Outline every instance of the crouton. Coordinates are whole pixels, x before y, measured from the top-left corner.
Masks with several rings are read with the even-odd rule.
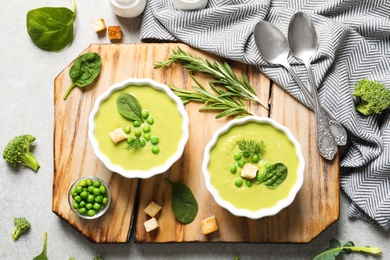
[[[109,135],[113,142],[116,144],[123,141],[128,139],[128,138],[126,134],[123,130],[122,128],[117,128],[109,133]]]
[[[246,179],[251,180],[255,178],[257,174],[258,168],[257,166],[249,163],[246,163],[243,168],[242,172],[241,173],[241,177],[245,178]]]
[[[110,40],[121,40],[122,36],[122,34],[121,27],[119,26],[109,26],[108,29],[108,35]]]
[[[93,25],[95,32],[98,32],[96,33],[104,31],[107,29],[106,24],[104,19],[97,19],[99,20],[95,20],[93,21]]]
[[[153,201],[151,201],[148,206],[144,209],[144,212],[148,215],[153,218],[154,217],[155,217],[157,213],[161,210],[162,207],[155,202]]]
[[[216,231],[218,230],[218,224],[217,224],[215,216],[211,216],[211,217],[205,219],[201,221],[201,223],[202,233],[206,235]]]
[[[152,218],[144,222],[144,227],[145,225],[146,232],[149,232],[158,228],[159,228],[159,226],[158,222],[156,218]]]

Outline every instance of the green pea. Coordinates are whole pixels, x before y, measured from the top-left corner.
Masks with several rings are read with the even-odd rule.
[[[259,162],[260,158],[258,154],[253,154],[251,157],[251,162],[255,163]]]
[[[159,142],[159,138],[157,136],[153,136],[152,138],[151,136],[151,142],[153,145],[157,145]]]
[[[239,178],[235,180],[235,184],[237,187],[241,187],[243,184],[243,179]]]
[[[83,199],[79,204],[80,209],[81,208],[86,206],[86,203]]]
[[[77,194],[81,193],[83,189],[83,187],[79,185],[78,186],[77,184],[75,189]]]
[[[237,165],[233,164],[235,165],[231,165],[230,168],[230,172],[232,173],[236,173],[237,171]]]
[[[152,117],[148,117],[146,120],[146,121],[149,125],[153,125],[154,123],[154,118]]]
[[[240,168],[243,168],[245,164],[245,161],[241,160],[239,160],[238,159],[237,164]]]
[[[95,196],[91,194],[89,196],[88,194],[87,201],[89,203],[91,203],[95,201]]]
[[[249,151],[243,151],[242,155],[243,155],[244,158],[249,158],[251,154]]]
[[[147,110],[143,110],[142,113],[142,117],[143,119],[147,119],[149,116],[149,112]]]
[[[134,140],[136,138],[132,137],[130,137],[125,141],[129,144],[131,144]]]
[[[141,121],[137,120],[134,120],[132,123],[133,126],[135,127],[139,127],[141,125]]]
[[[271,163],[267,161],[267,162],[264,163],[265,170],[266,169],[267,169],[271,167],[273,165]]]
[[[90,209],[94,206],[93,205],[92,203],[88,203],[84,206],[87,207],[85,208],[89,210]]]
[[[97,211],[99,211],[101,208],[101,204],[97,203],[94,203],[93,205],[93,209]]]
[[[140,137],[142,134],[141,130],[138,130],[138,129],[134,131],[134,135],[137,137]]]
[[[104,205],[108,204],[109,200],[109,198],[108,197],[104,197],[102,203]]]
[[[82,191],[80,194],[80,196],[82,200],[86,200],[88,196],[88,191]]]
[[[264,174],[259,174],[256,176],[256,180],[259,182],[263,182],[264,178]]]
[[[242,156],[241,152],[238,152],[234,154],[234,159],[237,161],[241,159],[242,157]]]
[[[153,154],[158,154],[160,152],[160,148],[159,147],[155,145],[156,146],[153,146],[151,150]]]
[[[74,198],[74,202],[75,200],[78,204],[79,203],[81,202],[81,198],[80,195],[76,195]]]
[[[88,211],[87,210],[84,206],[83,208],[79,208],[78,211],[80,214],[84,214]]]
[[[79,185],[82,187],[85,187],[87,185],[86,180],[80,180],[78,184]]]
[[[145,125],[143,128],[143,132],[145,133],[149,133],[151,131],[151,127],[149,125]]]
[[[89,209],[91,210],[88,210],[87,215],[91,217],[95,215],[96,213],[97,212],[93,209]]]
[[[102,203],[103,199],[103,196],[101,195],[97,195],[99,196],[95,196],[95,202],[100,203]]]
[[[101,185],[99,188],[94,188],[93,190],[93,194],[96,196],[101,195],[101,190],[100,189]]]
[[[143,147],[146,145],[146,140],[144,138],[140,138],[139,141],[140,146]]]
[[[92,179],[88,178],[86,181],[87,186],[89,186],[93,185],[93,183]]]
[[[99,188],[101,186],[101,182],[98,180],[96,180],[93,182],[93,186],[97,188]]]
[[[70,193],[72,196],[73,197],[77,195],[76,189],[74,188],[72,188],[70,192]]]
[[[74,209],[78,209],[80,207],[79,204],[80,203],[74,202],[72,205],[72,206]]]
[[[247,187],[251,187],[253,183],[252,182],[251,180],[246,180],[245,183]]]
[[[87,187],[84,187],[82,191],[82,192],[87,191]]]
[[[105,185],[102,185],[100,186],[101,194],[105,194],[107,191],[107,189]]]
[[[126,125],[123,127],[123,131],[127,134],[131,133],[131,126],[130,125]]]
[[[144,133],[144,135],[143,136],[146,141],[149,141],[151,138],[151,134],[149,133]]]
[[[92,185],[88,186],[87,190],[89,193],[93,193],[93,189],[96,188]]]

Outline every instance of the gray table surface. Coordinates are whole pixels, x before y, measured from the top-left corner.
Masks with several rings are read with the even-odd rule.
[[[51,1],[47,0],[26,1],[22,0],[2,1],[0,12],[1,21],[0,32],[1,37],[0,46],[1,53],[0,72],[0,123],[0,150],[2,151],[10,139],[17,135],[29,133],[37,137],[34,153],[42,166],[37,173],[25,168],[15,172],[4,160],[0,160],[0,198],[2,213],[0,217],[0,259],[31,259],[42,251],[43,231],[48,231],[48,255],[50,259],[67,260],[73,256],[77,260],[92,260],[95,255],[102,255],[106,260],[123,259],[233,259],[238,254],[242,260],[251,259],[309,259],[326,248],[330,239],[336,238],[343,242],[350,240],[359,245],[381,246],[383,251],[381,259],[390,259],[389,233],[371,224],[347,218],[349,199],[342,193],[340,202],[341,212],[339,220],[327,229],[311,242],[306,244],[268,244],[220,243],[135,244],[131,235],[131,242],[124,244],[99,245],[90,242],[51,211],[53,168],[53,129],[54,115],[53,94],[54,78],[80,53],[92,43],[110,43],[107,35],[100,37],[93,30],[92,21],[99,18],[105,18],[107,25],[121,25],[123,32],[123,43],[140,43],[140,29],[142,17],[131,19],[119,18],[112,13],[108,0],[77,0],[77,15],[75,35],[73,43],[61,52],[46,52],[36,47],[27,34],[25,22],[27,12],[32,9],[44,6],[62,6],[71,7],[70,1],[66,0]],[[32,224],[32,228],[16,242],[12,241],[13,217],[26,217]],[[379,259],[374,257],[354,254],[340,259]]]

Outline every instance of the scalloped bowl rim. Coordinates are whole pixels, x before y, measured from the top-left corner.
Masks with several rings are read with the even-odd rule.
[[[278,213],[293,202],[298,192],[301,188],[303,184],[305,163],[302,153],[301,147],[299,143],[288,128],[278,123],[274,120],[270,118],[255,116],[248,116],[240,119],[233,119],[215,132],[212,138],[206,146],[202,166],[202,171],[205,179],[206,187],[214,198],[217,204],[231,212],[234,215],[242,217],[247,217],[253,219],[259,219],[263,217],[276,215]],[[289,140],[294,144],[299,163],[297,174],[297,179],[288,196],[278,202],[275,206],[268,208],[264,208],[256,211],[252,211],[245,209],[236,207],[231,203],[221,198],[219,193],[211,183],[211,176],[208,170],[208,166],[210,158],[209,155],[211,150],[215,145],[220,135],[225,133],[230,130],[230,128],[236,125],[241,125],[248,122],[252,122],[267,123],[273,126],[273,127],[282,131],[286,134]]]
[[[103,163],[108,169],[127,178],[138,178],[145,179],[165,172],[182,156],[189,137],[189,117],[180,98],[172,92],[172,90],[167,86],[152,79],[146,78],[128,78],[121,82],[112,85],[96,99],[94,106],[90,113],[88,121],[88,137],[92,145],[95,154]],[[168,95],[169,98],[175,102],[182,117],[182,129],[183,135],[179,142],[178,147],[175,154],[174,154],[167,160],[165,164],[146,170],[127,170],[116,164],[111,163],[107,156],[102,153],[99,147],[99,144],[94,135],[95,128],[94,119],[99,109],[101,103],[110,97],[113,92],[123,89],[130,85],[147,85],[164,92]]]

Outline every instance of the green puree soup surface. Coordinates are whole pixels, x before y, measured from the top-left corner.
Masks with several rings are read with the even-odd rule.
[[[214,187],[219,193],[222,199],[229,202],[238,208],[254,211],[275,206],[279,200],[287,197],[298,178],[297,174],[299,166],[298,158],[296,154],[294,145],[288,138],[285,133],[275,128],[271,125],[267,123],[248,122],[244,124],[233,126],[229,131],[221,135],[210,152],[210,159],[208,168],[211,178],[211,182]],[[286,165],[288,169],[288,174],[286,180],[279,186],[274,189],[269,189],[264,183],[259,185],[255,179],[252,186],[248,187],[244,184],[240,187],[235,186],[234,181],[240,177],[241,167],[235,174],[231,173],[229,169],[232,164],[235,164],[234,154],[240,151],[236,142],[243,139],[258,141],[263,140],[266,146],[265,151],[260,155],[261,159],[257,164],[260,173],[264,173],[264,163],[268,161],[273,164],[280,162]]]
[[[95,130],[94,134],[99,144],[101,152],[107,156],[111,163],[118,165],[127,170],[148,170],[154,167],[163,165],[168,159],[176,153],[180,141],[183,135],[182,124],[182,117],[175,102],[164,92],[147,85],[129,85],[124,88],[113,92],[110,97],[102,102],[95,118]],[[132,95],[137,98],[143,110],[147,110],[152,118],[154,118],[154,122],[151,126],[151,136],[157,136],[160,140],[158,144],[160,151],[157,155],[151,152],[152,144],[148,141],[145,146],[141,148],[132,150],[125,149],[127,145],[126,140],[115,145],[108,134],[113,130],[127,126],[131,126],[131,131],[130,136],[134,136],[135,129],[142,130],[142,126],[147,124],[145,121],[140,127],[136,128],[132,125],[131,121],[123,117],[117,110],[116,100],[121,93],[127,93]]]

